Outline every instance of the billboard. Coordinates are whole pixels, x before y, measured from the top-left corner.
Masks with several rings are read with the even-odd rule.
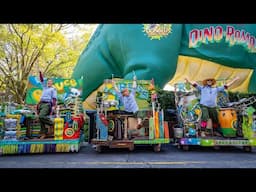
[[[53,87],[55,87],[57,91],[57,102],[58,104],[62,103],[66,103],[70,102],[71,99],[78,96],[81,96],[82,92],[82,77],[81,79],[67,78],[51,78],[53,81]],[[28,83],[28,87],[26,96],[25,103],[33,105],[38,103],[42,94],[42,84],[37,76],[29,76]],[[47,83],[47,78],[44,78],[44,82],[42,83]]]

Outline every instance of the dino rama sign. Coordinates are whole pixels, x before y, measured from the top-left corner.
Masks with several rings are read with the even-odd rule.
[[[242,29],[240,30],[234,28],[236,27],[232,26],[229,26],[229,25],[225,27],[225,28],[221,26],[211,26],[206,28],[200,29],[194,29],[189,32],[189,48],[193,48],[198,47],[202,44],[214,43],[218,43],[225,39],[225,41],[230,47],[236,45],[240,45],[244,47],[248,52],[255,53],[256,51],[256,46],[255,48],[256,41],[255,36],[252,35],[248,32]]]

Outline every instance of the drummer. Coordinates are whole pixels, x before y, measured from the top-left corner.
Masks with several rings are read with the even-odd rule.
[[[228,83],[222,86],[213,86],[216,84],[216,80],[213,78],[208,78],[204,80],[203,81],[202,86],[197,83],[198,82],[191,81],[187,78],[185,78],[185,81],[195,87],[200,93],[201,97],[200,102],[200,106],[202,110],[201,125],[202,130],[201,132],[201,136],[203,137],[207,136],[205,135],[205,131],[207,124],[208,120],[211,119],[212,121],[214,133],[215,136],[221,136],[217,129],[218,129],[219,125],[217,109],[217,100],[218,92],[224,91],[224,90],[229,88],[232,84],[239,80],[239,77],[235,77],[233,80]]]

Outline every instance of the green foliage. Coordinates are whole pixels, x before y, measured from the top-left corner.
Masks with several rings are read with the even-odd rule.
[[[6,92],[6,95],[13,95],[14,102],[23,103],[27,89],[27,80],[30,75],[38,75],[40,69],[46,77],[57,77],[70,78],[72,70],[82,50],[88,41],[95,25],[81,25],[59,24],[0,24],[0,91]],[[71,36],[75,28],[78,31],[75,36]]]
[[[158,99],[161,105],[161,108],[166,109],[176,109],[175,102],[175,96],[173,91],[166,91],[162,89],[158,88],[156,88],[157,93],[158,95]]]

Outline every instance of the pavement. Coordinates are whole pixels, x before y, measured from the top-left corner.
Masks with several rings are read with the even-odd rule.
[[[0,159],[0,168],[97,168],[142,168],[198,168],[202,169],[207,168],[256,168],[256,149],[249,153],[243,151],[241,147],[223,147],[219,150],[215,150],[210,147],[203,147],[195,146],[188,151],[184,151],[176,146],[172,144],[163,144],[160,152],[153,152],[152,146],[136,146],[134,151],[131,152],[127,149],[112,149],[106,148],[100,153],[96,152],[92,145],[84,142],[81,147],[79,153],[58,153],[36,154],[11,155],[1,156]]]

